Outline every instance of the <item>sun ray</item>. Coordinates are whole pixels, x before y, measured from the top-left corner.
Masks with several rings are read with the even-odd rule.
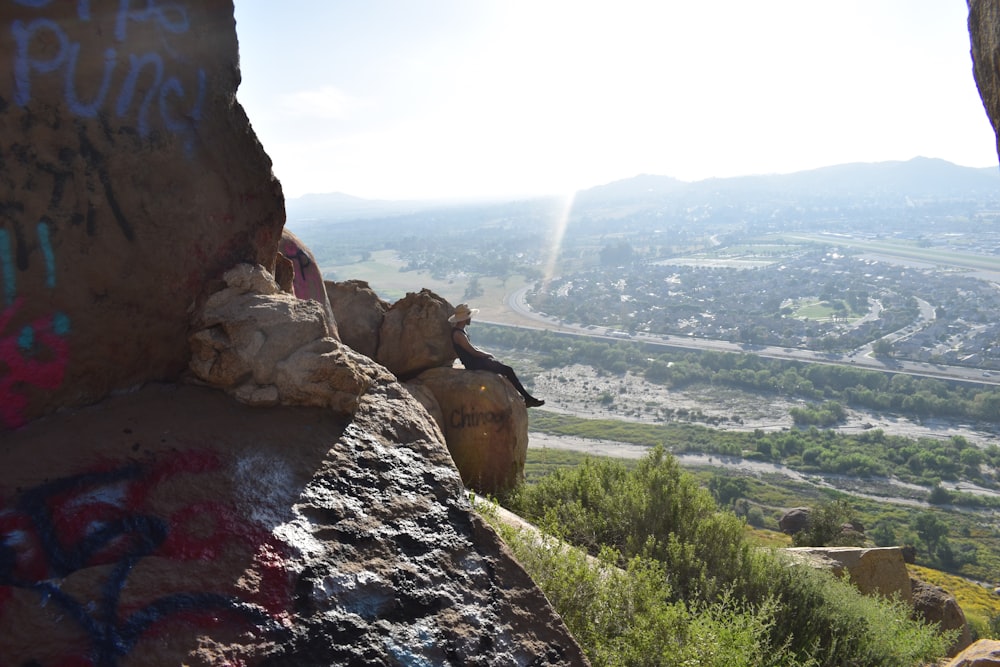
[[[542,282],[540,286],[540,291],[544,292],[555,275],[558,265],[558,260],[562,244],[575,200],[576,191],[565,197],[564,201],[556,216],[544,269]]]

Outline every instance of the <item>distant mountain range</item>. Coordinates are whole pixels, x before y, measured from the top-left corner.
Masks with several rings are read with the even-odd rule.
[[[705,201],[715,198],[730,200],[775,199],[839,199],[846,198],[905,202],[930,199],[965,199],[1000,198],[1000,167],[974,168],[961,166],[939,159],[919,157],[910,160],[873,163],[851,163],[786,174],[717,178],[688,182],[665,176],[641,175],[577,192],[576,203],[583,206],[619,205],[623,203],[652,204],[680,197]],[[335,221],[404,215],[426,210],[469,206],[470,202],[368,200],[340,193],[306,195],[285,201],[289,222]],[[483,206],[502,202],[479,202]]]

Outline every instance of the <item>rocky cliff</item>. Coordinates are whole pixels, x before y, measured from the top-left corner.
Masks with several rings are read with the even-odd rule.
[[[471,510],[439,425],[387,367],[342,344],[330,301],[306,249],[283,231],[281,188],[235,96],[240,77],[232,0],[154,2],[15,0],[5,6],[0,33],[0,512],[0,664],[69,665],[584,664],[585,658],[552,609],[492,532]],[[393,330],[385,328],[373,349],[391,359]]]

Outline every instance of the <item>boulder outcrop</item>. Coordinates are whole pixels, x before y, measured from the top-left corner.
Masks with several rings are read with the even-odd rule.
[[[990,120],[997,138],[998,155],[1000,152],[1000,71],[997,67],[997,63],[1000,59],[1000,0],[967,0],[969,10],[968,24],[971,40],[971,51],[974,75],[987,115]]]
[[[180,385],[152,385],[92,407],[42,418],[7,436],[0,451],[3,555],[0,565],[0,654],[3,664],[78,664],[168,666],[388,664],[581,665],[587,661],[543,596],[490,529],[470,508],[458,475],[424,410],[395,382],[373,386],[350,419],[326,409],[299,407],[250,408],[213,389]]]
[[[375,382],[392,379],[385,369],[331,337],[326,313],[318,301],[300,299],[281,291],[274,279],[261,267],[242,264],[223,275],[226,287],[210,295],[195,315],[190,339],[192,352],[191,370],[200,381],[223,390],[244,402],[255,405],[308,405],[328,407],[345,414],[353,414],[359,399]]]
[[[973,644],[952,660],[947,663],[945,667],[1000,667],[1000,641],[990,640],[979,640]]]
[[[279,245],[279,253],[275,260],[276,265],[280,258],[289,262],[292,268],[291,283],[291,292],[300,299],[316,301],[321,306],[331,337],[339,339],[338,326],[328,296],[320,268],[314,256],[307,246],[294,234],[287,229],[283,229]],[[289,266],[283,262],[283,266]]]
[[[326,281],[325,285],[327,294],[333,310],[335,318],[339,324],[340,339],[354,350],[373,359],[377,357],[380,335],[380,331],[385,314],[391,306],[379,297],[366,281],[350,280],[342,282]]]
[[[423,373],[408,384],[428,389],[440,408],[430,413],[440,415],[439,425],[444,435],[446,443],[466,485],[484,494],[500,494],[513,488],[522,481],[528,443],[527,428],[527,410],[512,386],[499,375],[485,371],[471,371],[448,368],[434,368]]]
[[[5,2],[0,33],[0,195],[4,211],[0,225],[0,431],[13,428],[60,407],[83,405],[147,381],[176,379],[188,366],[187,311],[207,282],[241,261],[272,267],[285,217],[281,187],[235,96],[240,74],[232,0],[174,2],[166,9],[115,2]]]
[[[0,33],[0,161],[4,215],[0,221],[0,664],[120,665],[509,664],[578,665],[587,661],[559,618],[492,531],[472,512],[437,423],[383,366],[337,341],[337,322],[328,312],[301,244],[279,247],[284,211],[280,186],[234,95],[240,77],[232,0],[24,2],[6,3]],[[420,294],[382,329],[382,340],[445,333],[405,374],[448,359],[447,304]],[[180,384],[188,375],[206,386]]]
[[[864,594],[877,593],[886,597],[898,596],[902,601],[913,602],[909,576],[900,549],[896,547],[866,548],[848,547],[800,547],[783,550],[795,559],[810,565],[828,570],[838,576],[846,572],[854,585]]]
[[[402,299],[396,302],[385,312],[379,332],[378,347],[375,359],[402,380],[407,380],[430,368],[450,366],[456,357],[451,342],[451,325],[447,319],[455,310],[446,300],[426,288],[417,293],[409,293]]]
[[[930,623],[935,623],[943,630],[957,630],[959,634],[954,644],[949,648],[948,655],[953,657],[972,643],[972,636],[964,613],[954,596],[939,587],[911,577],[912,601],[916,617]]]
[[[806,529],[808,526],[810,512],[810,508],[806,507],[798,507],[787,510],[779,520],[779,529],[788,535],[792,535]]]

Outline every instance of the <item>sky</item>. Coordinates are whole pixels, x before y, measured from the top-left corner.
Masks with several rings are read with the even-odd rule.
[[[754,174],[788,173],[844,163],[907,160],[920,155],[974,167],[997,167],[996,141],[972,75],[966,0],[281,0],[235,0],[242,80],[238,95],[288,197],[333,192],[383,200],[505,198],[560,195],[642,174],[669,176],[685,181]]]

